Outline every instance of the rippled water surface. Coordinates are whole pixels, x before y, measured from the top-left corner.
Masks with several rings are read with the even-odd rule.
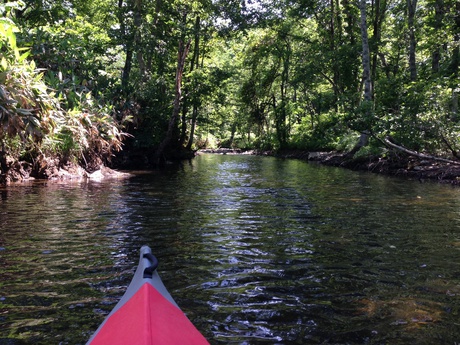
[[[165,284],[187,315],[212,344],[460,344],[460,189],[436,184],[427,184],[313,165],[301,161],[249,156],[203,155],[180,167],[170,167],[164,171],[139,174],[127,180],[69,184],[39,182],[0,188],[0,344],[84,344],[123,293],[133,274],[141,244],[149,244],[160,261],[159,271]]]

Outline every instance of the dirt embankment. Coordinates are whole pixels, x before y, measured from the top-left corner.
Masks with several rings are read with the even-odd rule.
[[[0,152],[0,185],[18,182],[29,181],[37,179],[61,181],[79,181],[88,180],[99,181],[111,178],[123,178],[131,175],[124,173],[113,170],[103,165],[101,161],[98,165],[91,164],[91,168],[86,169],[82,166],[69,161],[63,161],[55,157],[50,157],[42,155],[36,159],[33,163],[18,160],[7,154]]]

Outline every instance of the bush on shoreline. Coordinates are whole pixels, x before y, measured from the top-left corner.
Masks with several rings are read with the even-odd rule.
[[[16,36],[17,26],[5,16],[0,22],[0,140],[1,147],[0,156],[0,183],[18,180],[32,176],[42,177],[42,164],[49,165],[52,160],[53,164],[61,167],[69,164],[80,165],[89,172],[96,170],[104,163],[109,161],[114,152],[121,150],[122,140],[128,135],[122,131],[122,126],[114,117],[115,112],[112,107],[99,104],[93,99],[89,90],[67,90],[67,94],[72,93],[72,98],[80,100],[73,109],[65,109],[61,104],[62,98],[58,98],[53,90],[44,82],[44,71],[37,68],[33,60],[28,59],[30,51],[17,46]]]

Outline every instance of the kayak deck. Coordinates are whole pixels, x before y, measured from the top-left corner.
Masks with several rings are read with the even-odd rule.
[[[158,263],[148,246],[142,246],[140,253],[139,265],[129,286],[121,299],[90,339],[86,345],[108,345],[127,344],[164,345],[181,344],[200,345],[209,343],[184,314],[177,305],[162,282],[156,270]]]

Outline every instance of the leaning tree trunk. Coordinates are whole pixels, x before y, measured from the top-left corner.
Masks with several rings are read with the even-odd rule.
[[[189,51],[190,45],[190,40],[186,45],[182,39],[181,39],[179,43],[178,59],[176,72],[175,85],[175,97],[173,107],[173,111],[169,121],[168,128],[166,135],[162,142],[160,144],[155,154],[156,162],[159,165],[161,157],[162,157],[167,146],[171,143],[173,132],[176,126],[179,116],[182,94],[182,80],[186,58]]]

